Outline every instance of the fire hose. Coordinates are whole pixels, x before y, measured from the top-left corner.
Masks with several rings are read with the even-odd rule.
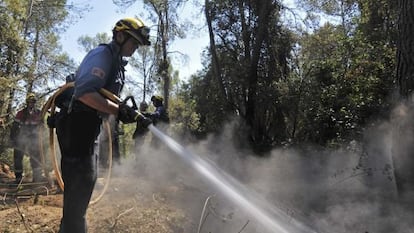
[[[89,204],[94,204],[98,202],[103,196],[107,189],[109,185],[109,181],[111,176],[112,160],[112,137],[111,128],[107,119],[104,119],[103,124],[105,129],[108,136],[108,172],[106,176],[106,181],[104,187],[100,193]],[[55,132],[54,128],[49,128],[49,149],[51,157],[53,167],[57,182],[62,191],[64,189],[64,183],[62,178],[56,153],[55,136]],[[42,119],[45,119],[47,112],[51,116],[55,114],[56,110],[55,99],[63,92],[69,88],[74,87],[74,82],[70,82],[60,87],[46,102],[42,108],[41,113]],[[104,89],[100,89],[100,93],[112,101],[119,103],[120,101],[119,97]],[[43,148],[41,151],[43,157]]]

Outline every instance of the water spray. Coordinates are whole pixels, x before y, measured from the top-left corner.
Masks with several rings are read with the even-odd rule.
[[[317,233],[317,232],[287,214],[281,210],[273,206],[258,195],[249,190],[235,179],[207,160],[195,155],[151,124],[147,127],[154,135],[173,151],[183,160],[208,180],[212,185],[218,189],[231,201],[236,205],[242,207],[245,211],[259,222],[272,233]],[[73,87],[73,83],[66,84],[49,99],[42,110],[43,117],[49,109],[52,109],[51,113],[53,114],[55,108],[54,101],[57,96],[67,88]],[[101,89],[99,92],[115,103],[123,102],[121,99],[105,89]],[[51,129],[50,137],[52,152],[54,152],[53,129]],[[54,171],[60,171],[56,166]],[[63,190],[63,181],[61,186]]]
[[[278,209],[256,195],[251,191],[246,189],[243,185],[207,160],[203,159],[199,156],[197,156],[152,125],[149,125],[149,130],[159,139],[173,151],[183,160],[189,164],[193,168],[202,175],[213,185],[217,188],[231,201],[238,206],[242,207],[245,211],[259,222],[272,233],[317,233],[314,230]]]

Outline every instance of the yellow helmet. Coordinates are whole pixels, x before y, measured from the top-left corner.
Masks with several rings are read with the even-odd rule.
[[[128,17],[122,19],[117,22],[113,30],[113,31],[117,32],[124,31],[130,35],[142,45],[151,45],[151,43],[149,40],[149,35],[150,29],[146,26],[144,24],[140,19],[132,18]]]
[[[151,101],[158,101],[162,102],[163,101],[163,97],[159,95],[155,95],[151,97]]]
[[[26,102],[28,103],[29,102],[36,102],[37,100],[37,99],[34,93],[29,93],[26,98]]]

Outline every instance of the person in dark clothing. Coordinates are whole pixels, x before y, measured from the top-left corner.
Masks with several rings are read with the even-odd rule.
[[[42,166],[39,141],[39,131],[42,126],[41,111],[35,107],[37,99],[34,93],[29,93],[26,99],[26,107],[18,111],[11,128],[10,137],[10,141],[14,148],[14,152],[13,157],[14,163],[15,183],[18,184],[22,182],[23,176],[23,159],[25,154],[30,156],[30,163],[32,171],[32,182],[42,182],[47,180],[42,174]]]
[[[163,97],[158,95],[155,95],[151,97],[151,99],[152,103],[155,108],[154,112],[142,112],[142,114],[151,119],[154,125],[157,125],[160,129],[161,131],[165,131],[167,127],[166,127],[169,122],[169,116],[163,104]],[[137,144],[137,140],[141,140],[142,141],[141,137],[145,136],[148,131],[148,129],[140,127],[138,124],[135,131],[134,130],[133,138],[135,139],[135,143]],[[153,138],[151,141],[151,146],[155,147],[155,148],[159,147],[159,144],[157,139]]]
[[[153,120],[154,124],[158,123],[156,122],[169,123],[169,118],[168,113],[166,110],[166,109],[163,104],[163,97],[158,95],[155,95],[151,97],[151,99],[152,103],[155,108],[155,110],[154,112],[147,115],[149,117]]]
[[[135,145],[135,151],[138,152],[141,148],[145,141],[145,136],[148,129],[144,127],[141,127],[143,126],[138,124],[137,123],[136,128],[133,134],[133,137]],[[148,104],[144,101],[140,103],[139,109],[141,113],[145,116],[149,115],[148,114],[147,109],[148,111]]]
[[[95,141],[100,131],[103,115],[116,115],[119,120],[125,124],[138,122],[146,127],[153,122],[123,102],[118,104],[113,102],[101,95],[99,91],[102,87],[118,97],[124,84],[124,64],[123,57],[130,57],[139,46],[149,46],[149,28],[145,26],[141,20],[134,18],[125,18],[118,21],[113,29],[113,37],[110,43],[97,46],[88,53],[81,63],[74,76],[74,83],[73,94],[69,100],[69,104],[62,104],[63,107],[55,117],[55,125],[62,157],[61,162],[62,177],[64,182],[63,211],[59,233],[87,233],[86,214],[87,209],[97,178],[97,155],[94,151]]]
[[[151,99],[152,103],[155,108],[155,111],[145,116],[149,117],[153,122],[155,126],[156,125],[161,131],[166,132],[168,127],[169,121],[169,115],[163,103],[163,97],[159,95],[155,95],[151,97]],[[154,148],[160,148],[161,143],[159,139],[154,137],[152,137],[151,142],[151,146]]]

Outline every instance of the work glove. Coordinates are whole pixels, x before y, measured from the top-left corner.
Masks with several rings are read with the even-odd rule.
[[[150,119],[152,118],[146,117],[144,115],[140,114],[140,116],[137,122],[139,124],[144,128],[148,128],[149,125],[153,123],[154,122]]]
[[[136,111],[133,107],[128,106],[126,103],[123,102],[119,104],[118,118],[122,123],[127,124],[133,123],[138,121],[138,120],[142,115]]]
[[[137,122],[145,128],[147,128],[152,122],[152,120],[151,119],[146,117],[140,113],[135,110],[135,108],[129,106],[125,103],[124,102],[119,104],[119,108],[118,119],[125,124],[127,124]]]

